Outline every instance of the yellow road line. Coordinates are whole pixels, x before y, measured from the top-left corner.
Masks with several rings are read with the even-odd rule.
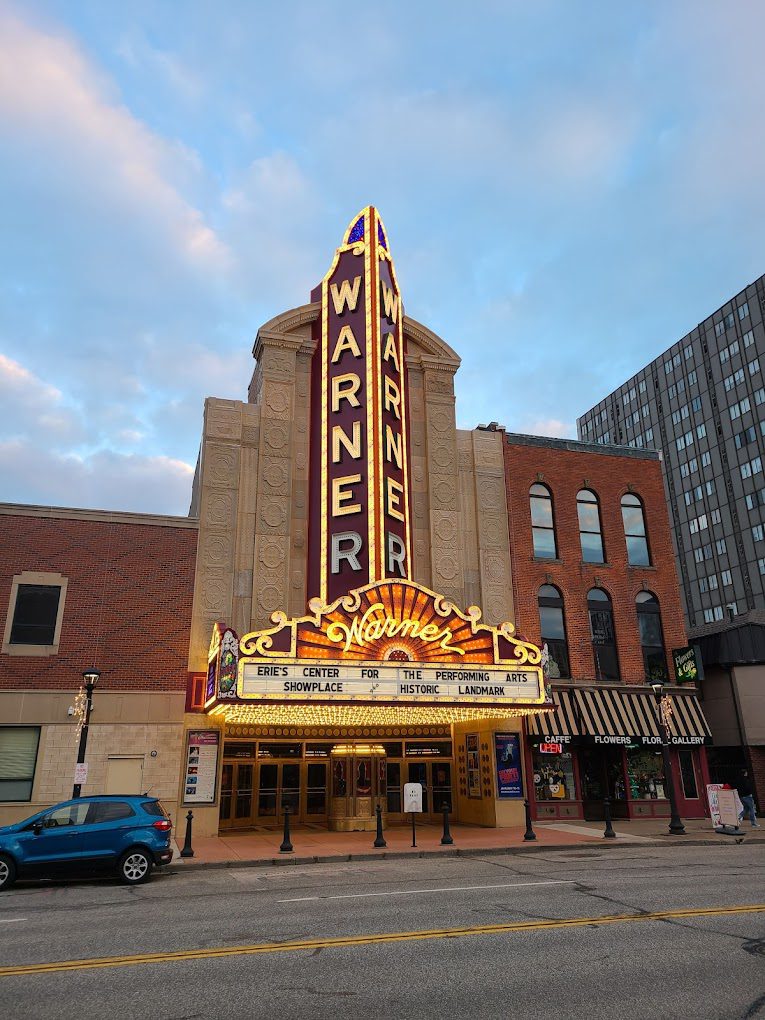
[[[463,928],[452,928],[405,932],[398,932],[318,939],[194,949],[169,952],[60,961],[0,968],[0,977],[18,976],[83,970],[88,969],[153,964],[303,950],[310,950],[380,944],[426,939],[455,938],[475,935],[498,934],[649,921],[657,921],[684,918],[765,912],[765,903],[725,907],[672,910],[641,914],[614,915],[512,923]]]

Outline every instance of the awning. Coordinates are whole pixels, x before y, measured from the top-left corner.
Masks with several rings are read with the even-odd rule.
[[[661,744],[661,736],[653,692],[643,690],[629,691],[622,689],[594,688],[572,688],[553,690],[554,711],[536,716],[529,716],[527,722],[530,737],[550,742],[605,744]],[[672,708],[669,737],[672,744],[689,746],[712,743],[711,733],[695,694],[668,693]]]

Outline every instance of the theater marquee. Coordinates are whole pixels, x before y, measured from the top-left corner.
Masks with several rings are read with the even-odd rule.
[[[387,580],[352,591],[329,605],[311,599],[309,615],[291,619],[278,612],[273,614],[274,626],[240,638],[236,689],[226,679],[213,700],[350,702],[448,705],[494,705],[543,704],[545,697],[539,648],[516,637],[511,622],[495,627],[481,623],[481,609],[472,606],[464,613],[447,600],[415,582]],[[221,638],[211,642],[211,655],[220,656]]]

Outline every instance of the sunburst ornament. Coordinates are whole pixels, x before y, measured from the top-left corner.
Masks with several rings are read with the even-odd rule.
[[[408,648],[402,644],[398,643],[392,643],[388,648],[384,650],[382,657],[383,661],[414,661],[413,656]]]

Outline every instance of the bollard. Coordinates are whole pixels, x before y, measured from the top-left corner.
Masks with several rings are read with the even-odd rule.
[[[283,840],[280,846],[280,853],[293,853],[293,846],[290,839],[290,828],[289,824],[290,808],[289,804],[283,804],[284,816],[284,825]]]
[[[530,808],[528,800],[524,800],[526,824],[526,830],[523,839],[526,841],[532,841],[536,840],[536,835],[533,830],[532,825]]]
[[[454,841],[450,834],[449,823],[449,805],[445,800],[442,807],[443,817],[443,834],[441,840],[441,845],[452,845]]]
[[[382,812],[381,805],[378,803],[376,807],[377,827],[376,838],[373,845],[376,848],[385,848],[387,845],[383,835]]]
[[[186,825],[184,845],[180,853],[180,858],[194,858],[194,852],[192,848],[192,828],[193,814],[191,810],[189,810],[186,817]]]
[[[609,797],[604,797],[604,814],[606,825],[603,838],[616,839],[616,834],[612,826],[610,806],[610,801]]]

